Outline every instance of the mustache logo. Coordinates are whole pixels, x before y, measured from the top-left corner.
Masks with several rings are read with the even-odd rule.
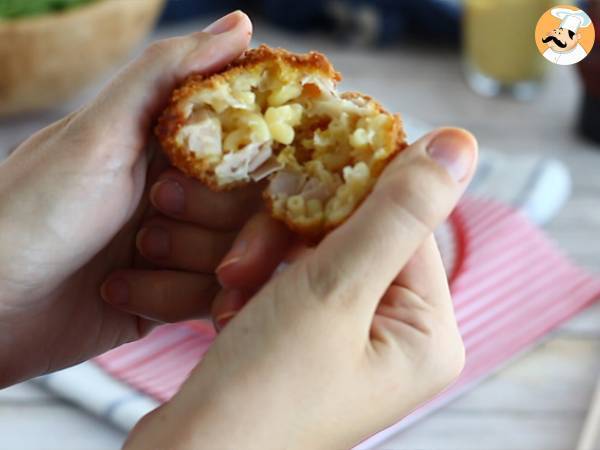
[[[567,44],[561,41],[557,38],[554,36],[549,36],[547,37],[542,39],[543,44],[544,43],[547,43],[551,41],[553,41],[558,47],[562,48],[566,48]]]

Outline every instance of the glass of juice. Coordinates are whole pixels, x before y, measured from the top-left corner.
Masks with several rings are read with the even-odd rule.
[[[463,39],[464,66],[468,84],[478,93],[488,96],[495,96],[505,92],[519,99],[532,99],[539,90],[548,64],[538,51],[534,39],[536,24],[544,12],[559,3],[555,0],[464,0]]]

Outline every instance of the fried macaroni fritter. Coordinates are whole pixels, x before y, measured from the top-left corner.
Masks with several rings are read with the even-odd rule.
[[[341,77],[324,55],[314,52],[300,55],[264,46],[249,50],[222,72],[210,76],[192,75],[173,93],[170,104],[159,119],[156,133],[166,153],[174,165],[185,173],[202,181],[214,191],[229,190],[268,178],[268,186],[263,194],[273,217],[286,223],[289,228],[311,240],[318,240],[349,217],[369,193],[384,168],[397,152],[406,147],[405,136],[399,116],[388,113],[374,99],[359,93],[337,93],[336,86]]]

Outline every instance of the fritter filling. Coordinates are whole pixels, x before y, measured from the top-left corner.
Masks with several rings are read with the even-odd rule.
[[[215,77],[211,85],[186,99],[184,107],[186,122],[178,131],[176,142],[210,165],[219,188],[245,181],[257,181],[269,176],[270,183],[265,195],[270,202],[274,217],[295,223],[300,227],[325,227],[334,225],[344,220],[371,189],[380,170],[395,149],[394,116],[382,112],[376,103],[367,98],[353,94],[337,94],[332,80],[317,74],[306,74],[275,61],[268,61],[232,78]]]

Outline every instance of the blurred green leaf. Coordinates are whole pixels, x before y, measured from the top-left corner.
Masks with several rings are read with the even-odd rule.
[[[0,0],[0,19],[8,19],[39,15],[67,9],[97,0]]]

